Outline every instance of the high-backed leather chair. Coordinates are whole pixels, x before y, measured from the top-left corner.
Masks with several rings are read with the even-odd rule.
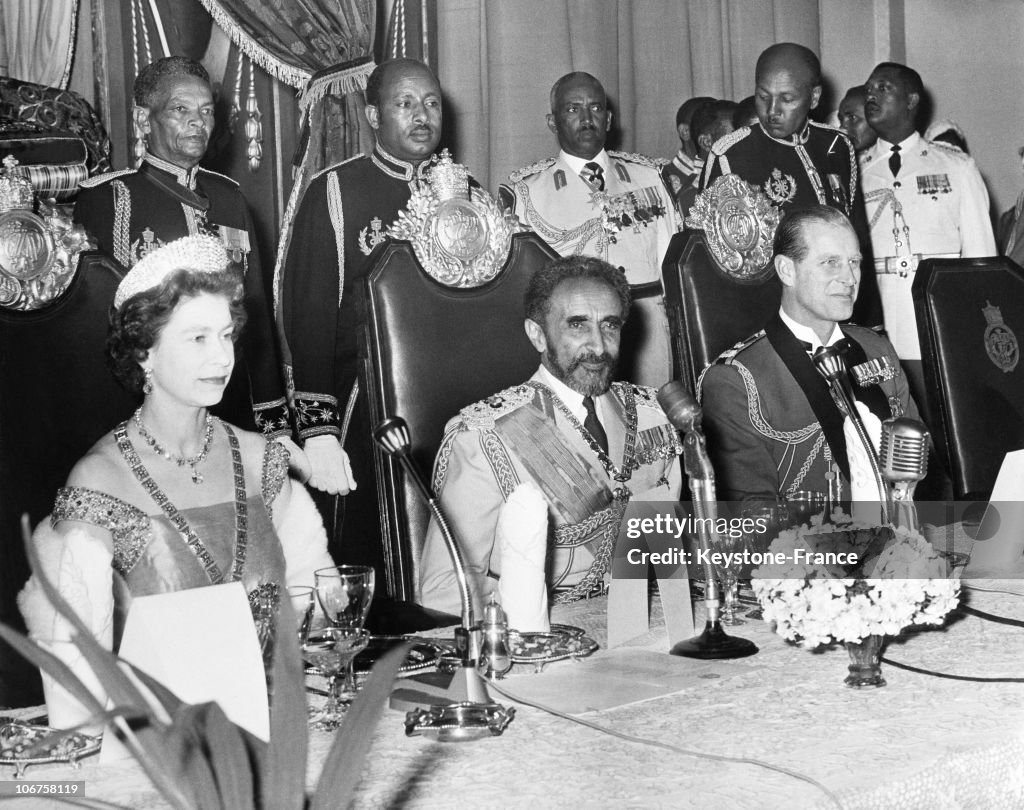
[[[1005,453],[1024,447],[1024,364],[1020,363],[1024,328],[1024,270],[1006,257],[971,259],[930,259],[920,262],[912,287],[926,385],[931,398],[932,434],[946,462],[957,498],[986,498],[992,490]]]
[[[19,627],[23,625],[14,600],[30,574],[19,528],[20,515],[27,512],[34,526],[50,512],[57,489],[64,484],[73,466],[105,432],[130,415],[136,402],[119,386],[106,366],[105,351],[109,309],[122,273],[114,261],[97,252],[81,253],[74,276],[64,292],[43,308],[25,311],[0,306],[0,621]],[[37,671],[8,649],[0,649],[0,706],[40,702]]]
[[[364,365],[364,377],[373,425],[388,415],[402,416],[409,425],[414,459],[422,472],[430,472],[447,421],[469,404],[529,378],[539,365],[539,356],[526,337],[523,326],[523,298],[528,281],[538,267],[557,255],[533,233],[517,233],[511,237],[511,247],[497,276],[481,286],[462,289],[445,286],[426,273],[409,242],[392,242],[382,247],[367,277],[367,361]],[[375,449],[388,591],[398,599],[413,600],[418,576],[418,561],[428,522],[428,511],[398,465]]]
[[[696,381],[702,370],[722,352],[760,329],[778,309],[781,301],[781,285],[771,265],[771,246],[778,220],[777,210],[760,193],[734,175],[725,175],[698,197],[687,220],[688,229],[674,236],[663,262],[663,280],[673,353],[673,375],[696,392]]]

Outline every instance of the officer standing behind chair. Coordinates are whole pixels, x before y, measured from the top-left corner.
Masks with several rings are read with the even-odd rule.
[[[681,228],[673,199],[663,181],[656,162],[645,156],[605,150],[605,142],[613,121],[602,84],[590,74],[575,71],[562,77],[552,86],[547,124],[560,143],[560,154],[514,172],[498,191],[503,205],[561,255],[591,254],[623,268],[632,289],[634,307],[631,316],[637,323],[637,331],[623,334],[622,375],[631,381],[659,387],[670,377],[671,359],[661,277],[661,264],[672,236]]]
[[[868,123],[879,135],[877,142],[861,156],[862,181],[886,329],[907,371],[914,396],[922,405],[926,403],[919,342],[911,289],[918,263],[922,258],[994,256],[996,249],[989,214],[989,197],[974,160],[953,146],[925,141],[916,130],[916,117],[924,91],[919,73],[899,63],[880,63],[867,81],[865,112]]]
[[[207,72],[200,63],[179,55],[160,59],[143,68],[134,82],[134,122],[146,141],[147,149],[140,167],[100,175],[82,183],[73,216],[96,240],[100,249],[115,259],[127,272],[150,251],[184,236],[209,234],[218,237],[245,272],[245,303],[248,319],[238,339],[236,365],[222,403],[214,412],[231,422],[247,428],[257,427],[266,435],[287,441],[298,465],[304,464],[304,456],[289,438],[291,431],[272,311],[265,288],[252,223],[245,200],[235,180],[200,167],[214,126],[214,101]]]
[[[297,428],[313,469],[309,484],[324,494],[315,496],[328,529],[333,557],[343,563],[375,564],[381,576],[383,563],[369,409],[366,394],[359,391],[358,333],[361,327],[360,306],[369,253],[387,238],[385,234],[422,180],[441,136],[442,98],[438,81],[426,65],[408,58],[382,62],[369,77],[366,90],[366,117],[377,138],[370,155],[359,155],[326,169],[311,180],[298,207],[280,279],[280,316],[292,359]]]

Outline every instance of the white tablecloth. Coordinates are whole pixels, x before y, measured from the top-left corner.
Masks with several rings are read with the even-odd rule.
[[[667,659],[684,675],[689,671],[704,673],[679,692],[591,713],[586,718],[618,731],[710,754],[754,758],[799,772],[826,785],[846,808],[1023,808],[1024,799],[1024,684],[975,683],[941,679],[882,665],[887,687],[857,691],[843,685],[849,655],[841,647],[814,654],[784,642],[759,621],[728,630],[756,641],[761,651],[754,657],[709,665],[680,658]],[[625,741],[521,705],[513,722],[502,736],[471,743],[443,743],[405,736],[402,714],[386,712],[358,793],[357,807],[522,807],[823,808],[836,806],[818,787],[751,764],[713,762]],[[1024,628],[998,624],[969,615],[957,617],[946,629],[914,632],[889,645],[883,654],[897,661],[949,673],[993,677],[1021,677],[1024,658]],[[87,795],[141,810],[164,806],[132,765],[100,768],[93,757],[77,772],[61,765],[29,769],[29,779],[86,779]],[[553,620],[579,625],[604,642],[604,600],[594,600],[560,609]],[[993,613],[1024,619],[1024,597],[1006,593],[970,592],[968,602]],[[511,691],[529,688],[530,680],[586,671],[578,662],[551,663],[544,673],[516,672],[502,682]],[[332,735],[312,732],[310,784],[314,783]],[[669,648],[663,630],[656,629],[633,645],[638,655]],[[622,659],[602,649],[590,661]],[[626,689],[622,701],[635,697]]]

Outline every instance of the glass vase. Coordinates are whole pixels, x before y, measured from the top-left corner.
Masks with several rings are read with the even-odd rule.
[[[859,642],[846,642],[846,647],[850,656],[849,673],[844,681],[846,685],[854,688],[869,687],[880,687],[886,685],[886,680],[882,677],[880,660],[884,637],[879,635],[872,635],[866,637]]]

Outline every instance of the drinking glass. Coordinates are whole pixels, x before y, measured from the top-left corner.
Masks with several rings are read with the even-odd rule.
[[[316,570],[314,574],[317,598],[331,628],[347,631],[350,636],[362,630],[374,591],[374,569],[369,566],[342,565]],[[347,664],[342,692],[343,699],[351,700],[356,691],[351,657]]]
[[[313,716],[315,728],[322,731],[334,731],[340,726],[347,708],[347,703],[339,677],[344,670],[346,683],[351,676],[352,661],[369,643],[369,634],[367,630],[338,627],[325,627],[309,636],[302,647],[303,658],[308,664],[317,668],[328,678],[328,698],[324,708]]]
[[[287,593],[295,612],[297,633],[300,647],[305,644],[309,636],[313,621],[316,604],[315,589],[311,586],[287,586]]]
[[[722,589],[722,606],[719,618],[720,624],[733,626],[747,623],[737,615],[736,607],[738,599],[738,564],[731,562],[723,562],[715,566]],[[718,534],[717,551],[727,553],[741,552],[743,545],[743,536],[733,536],[732,532],[718,533]]]

